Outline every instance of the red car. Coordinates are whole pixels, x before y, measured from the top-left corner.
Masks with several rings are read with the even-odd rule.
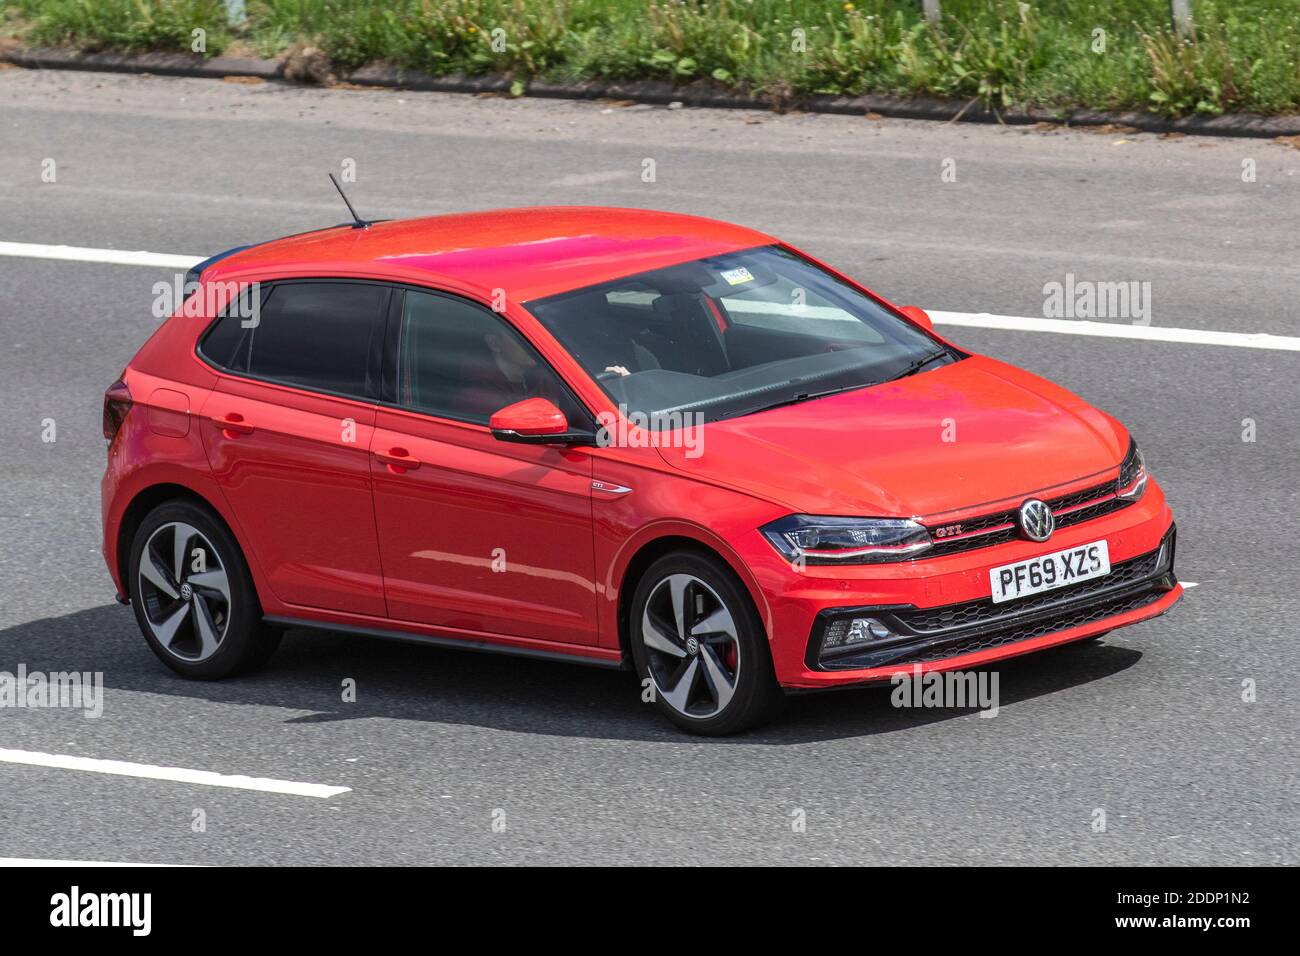
[[[1096,635],[1165,613],[1179,598],[1171,511],[1123,425],[1060,387],[938,337],[923,310],[899,307],[777,239],[749,229],[695,217],[629,209],[544,207],[335,227],[227,252],[195,269],[199,290],[151,336],[104,398],[103,550],[121,601],[131,603],[147,642],[168,666],[189,678],[222,678],[264,662],[286,627],[302,625],[637,670],[648,699],[681,728],[708,735],[735,732],[763,720],[787,691],[886,682],[894,673],[966,668]]]

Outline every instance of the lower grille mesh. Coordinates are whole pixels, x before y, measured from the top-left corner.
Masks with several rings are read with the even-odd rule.
[[[1074,600],[1091,593],[1114,590],[1150,577],[1154,574],[1159,554],[1158,550],[1114,566],[1109,575],[1016,601],[1013,605],[994,603],[988,599],[924,610],[898,612],[894,616],[912,630],[919,632],[940,632],[951,628],[978,625],[1004,617],[1010,612],[1018,613]]]
[[[906,664],[922,664],[988,649],[1080,626],[1134,610],[1155,602],[1166,592],[1160,589],[1080,609],[1072,613],[1016,629],[945,643],[938,647],[902,656],[889,663]]]

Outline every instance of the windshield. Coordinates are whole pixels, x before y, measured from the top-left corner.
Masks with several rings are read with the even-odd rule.
[[[830,392],[874,384],[961,357],[862,292],[787,249],[769,246],[694,261],[527,303],[529,309],[625,412],[655,419],[687,412],[711,422]]]

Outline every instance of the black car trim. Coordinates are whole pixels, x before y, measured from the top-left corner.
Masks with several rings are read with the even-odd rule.
[[[625,655],[617,659],[595,658],[575,652],[513,646],[472,638],[456,638],[410,632],[394,629],[357,625],[338,624],[288,616],[268,615],[263,618],[266,623],[286,628],[298,627],[454,649],[500,654],[541,660],[583,664],[606,669],[621,670],[629,669],[630,665]]]

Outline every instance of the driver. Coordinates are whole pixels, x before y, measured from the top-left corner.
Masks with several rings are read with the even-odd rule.
[[[521,344],[511,336],[495,331],[485,334],[485,341],[492,355],[494,363],[504,379],[504,387],[507,392],[516,395],[518,400],[530,397],[530,372],[537,368],[537,362]]]

